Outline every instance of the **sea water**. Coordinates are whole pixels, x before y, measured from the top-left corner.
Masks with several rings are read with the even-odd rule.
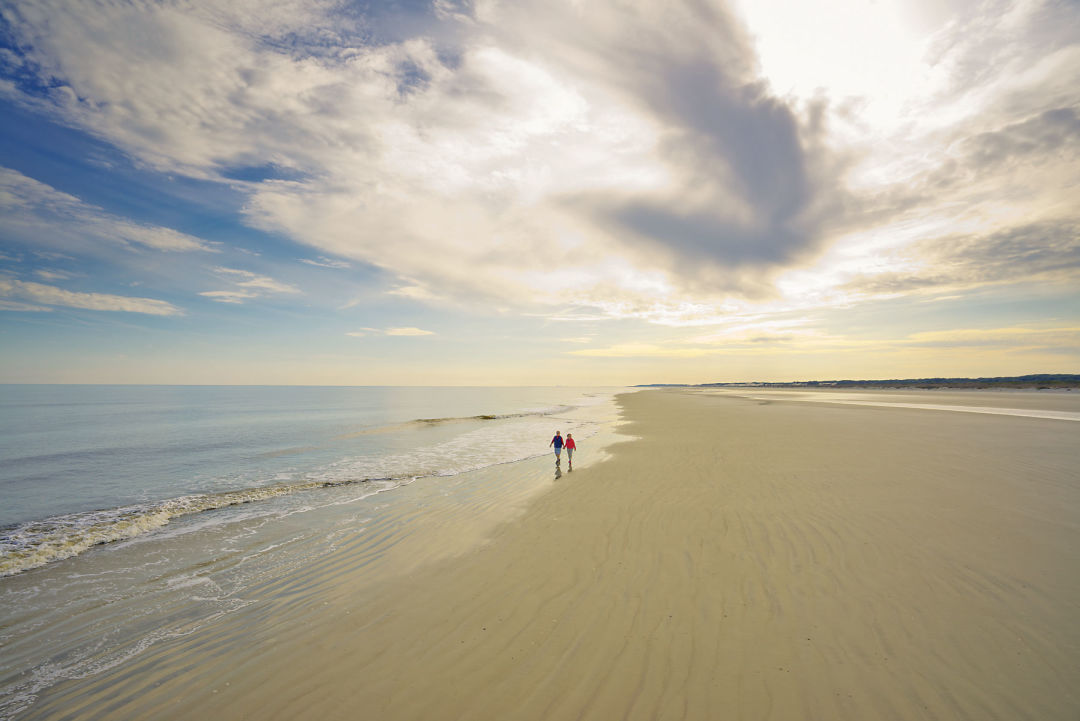
[[[334,550],[347,546],[350,565],[372,564],[432,515],[418,509],[435,505],[468,519],[520,497],[537,478],[549,479],[548,443],[555,430],[572,434],[594,459],[615,424],[614,388],[538,388],[224,387],[0,385],[0,610],[0,720],[31,712],[39,694],[56,684],[89,677],[120,664],[167,639],[193,633],[206,624],[265,598],[317,593],[327,574],[311,572]]]

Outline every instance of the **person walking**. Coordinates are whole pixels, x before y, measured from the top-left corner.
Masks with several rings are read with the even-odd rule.
[[[556,459],[556,465],[558,466],[561,460],[561,454],[564,444],[564,440],[561,435],[561,431],[556,431],[555,435],[549,444],[549,448],[553,446]]]
[[[576,444],[572,436],[569,432],[566,437],[564,445],[568,456],[568,470],[572,472],[572,458],[573,454],[576,449]]]

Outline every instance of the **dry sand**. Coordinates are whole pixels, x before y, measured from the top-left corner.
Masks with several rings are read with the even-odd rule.
[[[1025,719],[1077,721],[1080,711],[1080,422],[908,409],[761,401],[680,391],[649,391],[621,397],[633,440],[613,447],[613,459],[566,474],[520,516],[465,555],[436,561],[375,586],[342,571],[315,608],[267,608],[248,616],[243,632],[202,633],[95,680],[76,704],[38,706],[36,714],[60,718],[455,719],[747,719]]]

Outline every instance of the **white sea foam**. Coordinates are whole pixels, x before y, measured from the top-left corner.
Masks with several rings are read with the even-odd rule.
[[[593,422],[553,417],[552,413],[570,412],[571,406],[559,406],[514,414],[414,421],[421,424],[498,419],[457,435],[450,440],[396,454],[372,454],[349,457],[303,473],[278,475],[275,483],[229,491],[191,494],[159,501],[88,512],[68,514],[21,524],[0,531],[0,578],[80,554],[92,547],[135,538],[159,530],[178,517],[309,492],[332,487],[357,486],[358,492],[352,500],[407,484],[419,477],[449,476],[537,456],[547,451],[541,439],[546,438],[554,421],[583,440],[596,432]],[[323,505],[316,501],[287,510],[286,515]]]

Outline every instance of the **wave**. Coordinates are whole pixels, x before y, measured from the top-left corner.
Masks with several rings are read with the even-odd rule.
[[[0,577],[11,575],[80,554],[93,546],[129,539],[165,526],[174,518],[283,496],[309,490],[381,481],[395,481],[394,478],[352,480],[315,480],[213,493],[187,495],[154,503],[133,505],[111,509],[68,514],[16,525],[0,531]]]
[[[391,424],[365,429],[335,437],[339,439],[413,430],[448,424],[481,421],[492,421],[535,417],[554,416],[574,410],[575,406],[563,405],[545,409],[504,414],[483,414],[467,416],[434,418],[419,418],[399,423]]]
[[[416,447],[394,455],[363,455],[341,459],[292,477],[280,478],[278,482],[229,490],[199,492],[167,499],[101,510],[74,513],[14,524],[0,529],[0,577],[9,576],[81,554],[94,546],[123,541],[160,529],[179,517],[281,497],[318,489],[370,484],[374,493],[390,490],[418,478],[449,476],[546,454],[547,422],[541,419],[576,409],[565,405],[513,413],[425,419],[368,429],[363,434],[470,421],[481,424],[436,445]],[[584,420],[570,421],[568,429],[585,439],[596,431],[595,422]],[[493,426],[486,421],[511,421]],[[543,439],[538,451],[537,437]]]

